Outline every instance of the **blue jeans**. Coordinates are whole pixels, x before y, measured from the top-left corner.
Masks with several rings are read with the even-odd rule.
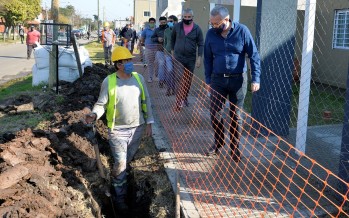
[[[148,65],[148,75],[149,79],[153,79],[154,71],[154,65],[156,50],[154,49],[158,49],[153,47],[149,46],[151,47],[146,47],[144,53],[145,51],[145,60]]]
[[[168,54],[166,54],[165,57],[165,67],[166,65],[165,80],[167,87],[174,90],[175,88],[175,72],[173,71],[173,67],[172,56]]]
[[[164,82],[165,80],[165,62],[166,64],[165,56],[164,52],[160,51],[157,51],[155,56],[155,60],[157,64],[158,72],[158,77],[160,82]]]
[[[241,132],[242,121],[241,118],[241,111],[235,107],[242,109],[247,90],[247,73],[239,74],[232,77],[223,77],[221,76],[217,77],[213,76],[211,79],[211,101],[210,108],[211,120],[211,124],[214,130],[214,136],[216,149],[224,146],[224,125],[223,118],[219,116],[220,113],[225,102],[225,98],[229,95],[230,107],[230,114],[229,112],[230,120],[229,136],[230,138],[230,147],[233,151],[239,147],[239,139]]]
[[[145,129],[145,124],[137,127],[125,129],[109,130],[109,142],[114,162],[111,175],[112,175],[112,184],[114,188],[116,196],[116,202],[124,202],[127,194],[127,176],[126,169],[127,165],[133,158],[138,148]]]

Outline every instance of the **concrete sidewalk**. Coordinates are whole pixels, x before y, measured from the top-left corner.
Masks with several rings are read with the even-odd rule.
[[[165,167],[175,191],[177,182],[176,176],[178,171],[180,186],[180,193],[182,214],[186,217],[248,217],[252,216],[281,217],[303,217],[320,216],[331,213],[336,214],[337,209],[332,203],[338,203],[334,197],[331,187],[324,187],[325,180],[327,185],[335,183],[333,176],[327,180],[327,172],[316,166],[306,157],[300,157],[295,153],[292,145],[273,135],[267,137],[260,135],[252,135],[249,129],[249,123],[245,123],[240,143],[242,154],[241,162],[235,164],[230,155],[230,149],[226,146],[222,148],[219,155],[212,157],[205,156],[205,152],[213,143],[213,136],[207,107],[209,100],[201,86],[202,82],[194,79],[191,91],[194,95],[189,96],[190,107],[185,107],[178,113],[174,113],[175,96],[165,96],[166,89],[159,88],[157,82],[147,83],[156,116],[156,122],[154,126],[154,139],[161,156],[165,161]],[[333,172],[337,174],[339,157],[341,132],[341,125],[335,126],[311,127],[308,134],[307,155],[323,164]],[[141,62],[136,62],[136,71],[144,75],[147,81],[146,69]],[[295,130],[290,130],[289,143],[294,138]],[[328,191],[318,194],[325,189]],[[326,200],[331,198],[332,202]]]

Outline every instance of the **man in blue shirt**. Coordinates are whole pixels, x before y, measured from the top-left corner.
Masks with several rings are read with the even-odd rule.
[[[148,66],[148,81],[150,84],[153,80],[154,68],[155,54],[157,50],[157,45],[153,42],[151,38],[154,33],[155,27],[155,22],[156,22],[155,18],[149,18],[149,22],[148,27],[143,30],[140,41],[145,44],[145,60]]]
[[[211,93],[211,105],[210,109],[211,115],[211,123],[214,130],[214,136],[215,142],[213,146],[207,151],[206,155],[210,156],[218,153],[220,148],[224,146],[224,127],[223,120],[219,115],[226,97],[229,95],[230,107],[230,115],[231,119],[229,131],[231,154],[234,161],[239,163],[241,154],[239,150],[239,137],[241,133],[242,121],[240,115],[243,105],[247,89],[247,77],[246,73],[247,69],[245,57],[247,55],[250,61],[252,81],[251,86],[252,93],[258,91],[260,87],[260,58],[255,43],[249,30],[246,26],[236,22],[232,22],[229,18],[229,11],[224,6],[215,6],[210,13],[210,20],[212,28],[207,32],[206,37],[204,51],[205,79]]]

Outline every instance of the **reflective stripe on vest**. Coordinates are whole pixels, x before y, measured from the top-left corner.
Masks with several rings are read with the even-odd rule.
[[[119,114],[119,110],[118,112],[116,108],[117,96],[117,78],[116,73],[114,73],[108,76],[108,97],[107,112],[106,116],[107,120],[107,124],[110,129],[113,129],[115,124],[115,117],[120,115]],[[141,91],[141,105],[145,120],[147,117],[147,107],[145,94],[143,85],[137,72],[132,72],[132,74],[137,81],[140,87]]]

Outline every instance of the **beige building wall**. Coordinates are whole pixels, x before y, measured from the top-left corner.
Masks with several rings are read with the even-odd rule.
[[[316,29],[314,39],[315,43],[314,47],[313,64],[316,72],[311,76],[315,81],[323,83],[342,88],[346,88],[346,82],[348,74],[349,49],[338,49],[332,48],[334,23],[335,9],[348,9],[348,0],[338,0],[330,2],[326,0],[317,0],[316,16],[316,20],[315,27]]]
[[[204,39],[209,28],[210,8],[210,3],[227,3],[230,5],[222,4],[229,10],[230,14],[230,18],[233,19],[233,14],[234,8],[232,4],[229,4],[229,2],[233,2],[233,0],[225,1],[227,2],[222,2],[222,0],[187,0],[184,4],[184,8],[189,8],[193,9],[194,13],[194,22],[198,24],[202,28]],[[256,12],[257,8],[249,6],[241,6],[240,18],[240,22],[247,26],[250,30],[253,37],[255,37],[256,25]],[[203,62],[201,67],[195,70],[195,75],[197,75],[200,79],[204,79],[204,69]]]
[[[137,30],[138,30],[144,27],[144,23],[148,22],[148,20],[150,17],[154,17],[156,20],[156,0],[134,0],[134,25],[136,29]],[[144,16],[144,12],[147,12],[145,11],[150,11],[150,16]]]
[[[157,0],[157,18],[161,17],[159,16],[163,16],[167,17],[171,15],[174,15],[177,16],[180,20],[180,16],[182,11],[182,2],[184,2],[184,0]]]

